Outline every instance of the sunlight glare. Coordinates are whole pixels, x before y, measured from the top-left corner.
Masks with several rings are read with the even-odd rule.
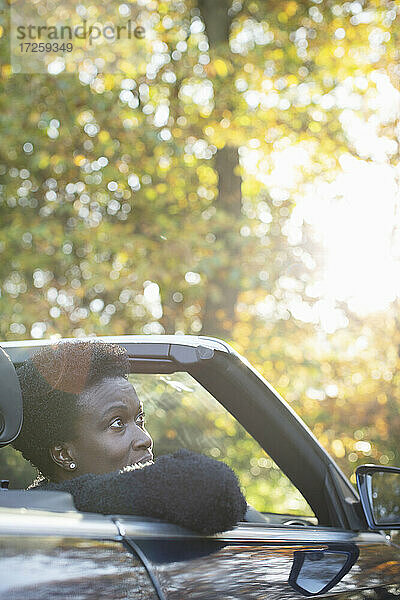
[[[325,271],[323,283],[324,297],[346,301],[351,309],[358,313],[362,314],[385,309],[400,293],[400,273],[399,262],[393,254],[393,242],[398,194],[394,169],[386,164],[372,164],[346,155],[341,158],[342,172],[331,185],[325,184],[320,190],[322,196],[314,192],[304,206],[306,220],[320,232],[325,253]]]

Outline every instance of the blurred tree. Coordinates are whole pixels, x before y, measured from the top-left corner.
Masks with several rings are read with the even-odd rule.
[[[3,336],[27,333],[35,322],[48,334],[66,331],[76,324],[76,332],[107,331],[119,332],[145,327],[147,331],[190,331],[230,337],[240,294],[252,289],[280,294],[279,278],[293,275],[302,289],[316,261],[305,229],[293,222],[292,209],[307,182],[334,176],[341,151],[352,149],[339,120],[343,108],[340,93],[344,80],[362,79],[375,66],[394,57],[384,33],[393,28],[391,9],[374,2],[363,8],[302,2],[251,3],[222,3],[216,8],[208,2],[146,4],[141,18],[153,24],[152,39],[135,42],[136,62],[129,61],[130,46],[122,46],[118,54],[110,54],[103,72],[78,62],[79,78],[74,75],[14,75],[4,63],[2,107],[3,222],[8,239],[3,254],[4,295],[27,299],[30,311],[23,310],[23,322],[4,296]],[[158,284],[163,314],[147,300],[143,287],[149,280]],[[374,91],[375,82],[365,79],[367,89],[352,90],[351,100],[361,101]],[[288,176],[277,180],[281,164],[286,157]],[[18,267],[20,252],[31,257]],[[107,73],[116,62],[122,74]],[[371,36],[379,23],[383,36]],[[43,315],[51,303],[52,315]],[[97,7],[98,18],[105,9]],[[161,253],[162,263],[154,258]]]

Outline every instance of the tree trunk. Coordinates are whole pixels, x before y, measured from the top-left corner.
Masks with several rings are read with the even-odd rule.
[[[209,264],[202,319],[202,334],[230,339],[235,316],[235,308],[239,291],[240,278],[236,275],[241,266],[239,225],[241,213],[241,178],[237,173],[239,165],[238,148],[231,145],[218,150],[214,160],[214,167],[218,175],[218,197],[215,204],[216,212],[210,230],[215,236],[214,248],[217,254]],[[229,35],[231,19],[228,13],[231,4],[230,0],[198,0],[198,6],[205,24],[211,55],[214,59],[219,53],[226,55],[229,43]],[[234,74],[226,76],[226,86],[231,88],[227,96],[233,100],[235,96]],[[216,96],[215,100],[217,109],[221,110],[222,104]],[[224,109],[230,108],[225,105]]]
[[[234,172],[239,163],[237,148],[226,146],[217,152],[215,159],[215,168],[219,176],[218,195],[214,225],[211,230],[215,237],[214,245],[216,249],[217,256],[213,257],[213,268],[208,278],[205,297],[204,312],[202,316],[202,334],[226,338],[230,338],[232,328],[235,318],[235,310],[241,277],[234,274],[241,270],[241,256],[239,232],[237,230],[241,214],[241,178]]]

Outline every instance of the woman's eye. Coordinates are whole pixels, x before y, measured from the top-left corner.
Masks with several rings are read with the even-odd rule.
[[[119,429],[123,428],[125,424],[121,418],[116,418],[110,425],[110,427],[117,429]]]

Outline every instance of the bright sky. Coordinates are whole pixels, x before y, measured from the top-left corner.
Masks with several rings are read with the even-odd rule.
[[[378,127],[385,122],[390,122],[400,115],[400,93],[393,87],[385,73],[373,72],[370,79],[376,84],[377,94],[369,95],[368,108],[372,110],[372,116],[364,119],[354,93],[356,87],[365,89],[367,81],[345,80],[336,94],[336,103],[343,109],[341,121],[356,150],[355,155],[343,154],[340,158],[342,171],[333,183],[323,182],[308,185],[304,194],[300,197],[301,168],[309,166],[310,158],[304,147],[291,145],[290,140],[280,140],[280,147],[267,159],[263,159],[253,143],[241,155],[241,161],[246,170],[256,176],[266,187],[274,198],[296,197],[297,204],[293,214],[289,243],[296,243],[296,236],[301,235],[301,224],[303,219],[313,227],[323,252],[325,267],[321,282],[315,287],[314,297],[322,298],[318,303],[319,319],[325,330],[330,331],[345,325],[342,314],[335,309],[335,300],[345,300],[351,309],[361,315],[386,308],[400,293],[400,196],[399,189],[400,169],[389,165],[388,158],[398,152],[397,143],[392,139],[378,134]],[[315,322],[316,315],[308,314],[306,308],[298,303],[297,318]]]
[[[351,309],[361,314],[383,309],[400,294],[400,248],[397,239],[397,253],[394,235],[395,222],[399,226],[399,213],[395,211],[399,200],[395,169],[386,164],[373,164],[345,155],[341,161],[343,172],[335,181],[304,201],[303,208],[304,217],[316,230],[320,235],[325,254],[325,271],[322,286],[323,294],[326,298],[344,300],[348,302]]]

